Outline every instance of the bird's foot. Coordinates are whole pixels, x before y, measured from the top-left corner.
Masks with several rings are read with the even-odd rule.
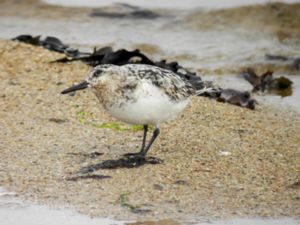
[[[127,153],[122,155],[126,158],[132,158],[141,159],[145,159],[146,157],[143,153],[139,152],[135,153]]]
[[[138,153],[127,153],[123,155],[123,158],[126,165],[125,167],[129,167],[127,168],[133,167],[137,167],[146,164],[159,164],[163,163],[163,160],[153,157],[146,157],[146,155],[140,152],[136,152]]]

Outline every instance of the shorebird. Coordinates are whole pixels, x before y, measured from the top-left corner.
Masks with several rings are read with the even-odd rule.
[[[143,139],[140,151],[137,153],[125,154],[128,156],[132,156],[140,158],[145,158],[148,151],[160,132],[159,126],[164,122],[174,119],[187,105],[193,95],[198,94],[204,90],[196,90],[190,82],[171,71],[154,66],[141,64],[128,64],[121,66],[106,64],[95,67],[89,75],[86,80],[61,92],[63,94],[65,94],[82,89],[91,88],[99,100],[110,115],[126,123],[143,125],[144,132]],[[146,139],[149,125],[153,125],[155,128],[148,144],[146,146]]]

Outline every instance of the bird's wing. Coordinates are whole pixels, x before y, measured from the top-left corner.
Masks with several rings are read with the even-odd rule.
[[[181,77],[175,73],[171,71],[154,66],[139,64],[129,64],[125,65],[127,70],[130,71],[130,74],[151,83],[163,91],[173,100],[178,100],[185,99],[191,96],[196,94],[196,90],[189,81]]]

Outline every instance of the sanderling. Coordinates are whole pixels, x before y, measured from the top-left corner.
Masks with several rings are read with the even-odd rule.
[[[127,155],[135,156],[144,159],[148,151],[160,132],[159,125],[164,122],[174,119],[187,105],[192,96],[198,94],[202,91],[196,90],[190,82],[171,71],[154,66],[139,64],[127,64],[122,66],[118,66],[109,64],[106,64],[95,67],[86,80],[61,92],[65,94],[90,87],[93,90],[100,102],[110,115],[124,122],[131,124],[138,124],[143,125],[144,132],[141,150],[137,153]],[[152,137],[146,146],[146,138],[149,124],[155,127]]]

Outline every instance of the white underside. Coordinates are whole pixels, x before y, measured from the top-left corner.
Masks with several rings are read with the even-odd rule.
[[[178,102],[172,101],[170,99],[164,92],[157,87],[145,81],[145,82],[140,83],[136,90],[133,94],[137,101],[124,103],[121,108],[116,105],[113,106],[108,109],[109,113],[114,117],[124,122],[132,124],[151,124],[157,126],[163,122],[171,120],[175,118],[187,105],[189,101],[189,98]]]

